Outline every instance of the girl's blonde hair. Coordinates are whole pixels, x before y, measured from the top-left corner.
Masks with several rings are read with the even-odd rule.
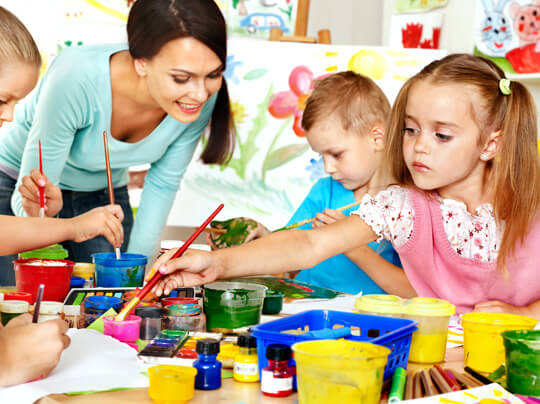
[[[0,67],[9,62],[21,62],[33,65],[39,68],[41,65],[41,56],[36,43],[27,29],[17,17],[5,8],[0,7]]]
[[[412,187],[414,183],[403,158],[403,133],[407,102],[410,89],[417,82],[427,80],[433,84],[460,84],[471,89],[480,96],[481,102],[479,106],[471,104],[472,114],[481,132],[479,141],[481,145],[492,132],[499,131],[501,135],[497,146],[497,156],[488,163],[484,184],[488,185],[492,198],[495,215],[500,226],[504,223],[505,228],[500,248],[497,262],[499,269],[504,270],[507,258],[512,254],[518,243],[523,243],[537,216],[540,206],[540,161],[537,149],[537,113],[533,99],[529,92],[521,83],[512,81],[510,86],[511,94],[503,95],[499,87],[500,80],[505,77],[504,72],[493,62],[481,57],[464,54],[453,54],[430,64],[406,82],[400,91],[393,106],[387,128],[387,144],[386,157],[391,170],[398,182]]]

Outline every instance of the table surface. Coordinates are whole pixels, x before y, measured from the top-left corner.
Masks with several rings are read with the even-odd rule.
[[[208,391],[196,390],[193,398],[189,404],[243,403],[256,404],[270,404],[274,403],[285,404],[298,402],[296,393],[286,398],[275,398],[264,396],[260,391],[260,383],[244,383],[236,382],[232,379],[224,379],[222,387],[218,390]],[[101,404],[118,404],[122,403],[139,404],[152,404],[147,388],[141,388],[129,390],[101,393],[79,396],[69,396],[62,394],[56,394],[47,396],[37,401],[37,404],[57,404],[61,403],[78,404],[87,404],[99,402]],[[463,369],[463,347],[447,349],[445,361],[441,366],[462,371]],[[430,367],[432,366],[413,363],[409,363],[408,370],[417,370]]]

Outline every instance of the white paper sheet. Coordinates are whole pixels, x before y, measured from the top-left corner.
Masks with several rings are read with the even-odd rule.
[[[347,312],[351,312],[355,306],[355,300],[359,295],[342,294],[332,299],[302,299],[293,301],[290,303],[284,303],[281,314],[295,314],[309,310],[333,310]]]
[[[137,352],[126,344],[120,342],[95,330],[83,329],[71,329],[67,332],[71,339],[71,345],[63,352],[59,364],[46,379],[10,387],[0,388],[0,403],[32,404],[41,397],[51,394],[120,388],[131,388],[146,387],[150,384],[148,378],[141,373],[142,370],[137,361]]]
[[[521,400],[496,383],[490,384],[474,388],[438,395],[418,399],[401,401],[404,403],[427,404],[438,404],[442,403],[451,404],[475,404],[483,402],[515,404],[524,404]]]

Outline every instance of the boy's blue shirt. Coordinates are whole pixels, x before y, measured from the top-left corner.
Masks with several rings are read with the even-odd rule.
[[[360,292],[364,294],[382,294],[386,293],[359,267],[342,253],[322,262],[314,267],[302,270],[295,279],[300,281],[344,292],[356,294]],[[286,225],[293,224],[305,219],[312,218],[318,213],[328,208],[337,209],[348,204],[355,202],[353,191],[345,189],[342,184],[328,176],[319,180],[311,189],[307,196]],[[398,255],[390,243],[386,242],[380,243],[372,242],[368,245],[386,260],[395,265],[401,267],[401,263]],[[359,207],[355,206],[342,212],[347,215]],[[310,223],[298,228],[303,230],[312,228]]]

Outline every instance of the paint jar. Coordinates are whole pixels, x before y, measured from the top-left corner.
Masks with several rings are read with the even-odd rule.
[[[38,323],[50,320],[59,319],[64,319],[64,304],[59,302],[49,301],[42,301],[39,310]]]
[[[115,320],[115,316],[107,316],[103,317],[104,329],[104,334],[111,336],[120,341],[125,342],[133,342],[140,338],[139,337],[141,321],[141,317],[134,315],[129,315],[123,320],[119,321]]]
[[[148,368],[149,380],[149,387],[148,394],[155,404],[182,404],[188,402],[194,396],[194,381],[197,370],[192,367],[169,365],[159,365]]]
[[[173,330],[194,331],[199,331],[204,332],[206,329],[206,319],[204,313],[199,313],[201,314],[190,316],[164,316],[163,320],[165,325],[165,328]]]
[[[228,342],[221,341],[220,346],[220,351],[217,357],[218,360],[222,363],[222,367],[232,369],[234,368],[234,358],[239,354],[240,350],[239,346],[232,342]]]
[[[84,328],[84,319],[81,315],[81,305],[64,305],[64,320],[68,323],[68,327],[77,329]]]
[[[29,304],[25,301],[10,300],[8,301],[4,301],[0,302],[1,321],[4,326],[12,319],[16,317],[29,311]]]
[[[342,340],[323,340],[309,341],[297,343],[292,346],[296,363],[296,370],[298,385],[298,401],[304,404],[325,403],[334,402],[348,404],[356,403],[371,404],[378,404],[380,399],[384,372],[390,350],[386,347],[369,343],[340,339]]]
[[[70,280],[70,289],[77,288],[84,288],[85,283],[86,281],[84,278],[76,276],[72,276]]]
[[[26,301],[30,304],[34,303],[33,302],[32,294],[27,292],[8,292],[4,294],[4,300],[8,301],[9,300],[19,300]]]
[[[267,288],[262,285],[240,282],[214,282],[205,286],[203,299],[204,311],[206,315],[207,327],[209,331],[219,331],[225,329],[230,330],[248,326],[259,324],[265,293]]]
[[[503,332],[502,336],[505,348],[506,358],[507,384],[510,391],[522,395],[540,397],[540,330],[513,330]]]
[[[538,321],[529,317],[504,313],[494,313],[472,312],[461,315],[461,320],[464,333],[464,343],[465,365],[477,371],[491,373],[505,362],[505,354],[503,340],[500,334],[504,331],[523,329],[532,329]]]
[[[393,295],[374,294],[372,295],[366,295],[359,297],[355,300],[355,312],[362,314],[378,315],[397,318],[402,317],[405,301],[400,297]]]
[[[62,245],[58,244],[55,244],[42,248],[24,252],[19,253],[19,259],[31,259],[29,258],[45,259],[62,260],[68,257],[68,250],[64,249]]]
[[[91,288],[95,287],[95,264],[91,263],[81,263],[79,262],[74,264],[72,275],[85,279],[84,288]]]
[[[249,334],[240,334],[238,338],[239,353],[234,358],[233,376],[234,380],[241,382],[257,382],[259,379],[257,349],[257,341],[255,337]]]
[[[96,320],[100,317],[107,311],[112,308],[118,312],[121,307],[123,303],[123,300],[119,298],[110,296],[88,296],[85,300],[82,306],[84,312],[82,314],[84,318],[84,326],[87,327]]]
[[[135,315],[141,317],[140,331],[139,338],[143,340],[150,340],[154,338],[161,330],[161,321],[162,310],[160,307],[152,306],[140,306],[135,308]]]
[[[418,322],[417,329],[412,335],[409,357],[409,361],[420,363],[433,363],[442,362],[445,357],[449,322],[450,318],[455,312],[455,306],[444,300],[440,299],[424,297],[415,297],[407,301],[403,310],[403,317]]]
[[[121,253],[121,259],[116,259],[115,253],[96,253],[91,255],[96,268],[96,287],[135,287],[142,286],[147,261],[147,257],[141,254]]]
[[[268,366],[264,367],[261,372],[261,390],[263,394],[274,397],[285,397],[291,395],[293,391],[293,379],[294,371],[288,364],[292,354],[291,349],[288,345],[280,344],[269,344],[266,350],[266,357],[268,360]]]
[[[35,300],[40,283],[45,285],[43,295],[43,299],[49,301],[56,301],[63,302],[69,291],[70,280],[74,263],[73,261],[63,260],[37,259],[32,258],[30,259],[22,259],[14,260],[14,265],[17,289],[20,292],[27,292],[32,294],[32,305]]]
[[[272,315],[280,313],[282,309],[284,293],[280,291],[276,291],[269,289],[265,292],[265,297],[263,303],[262,314]]]
[[[195,298],[187,298],[171,297],[167,297],[169,298],[164,298],[160,300],[160,302],[164,308],[171,305],[176,304],[199,304],[199,299]]]
[[[198,370],[195,379],[195,388],[202,390],[213,390],[221,387],[221,363],[217,359],[217,354],[219,353],[220,349],[219,341],[214,339],[206,338],[208,339],[199,339],[196,343],[196,351],[198,354],[198,359],[193,363],[193,367]]]

